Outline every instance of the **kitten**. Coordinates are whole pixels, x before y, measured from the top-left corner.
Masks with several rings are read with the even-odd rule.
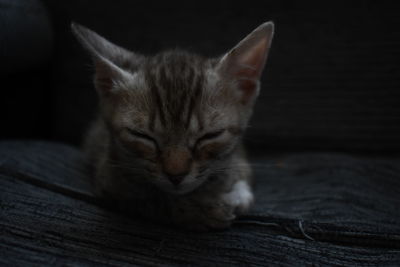
[[[86,138],[85,149],[95,169],[95,188],[99,195],[117,202],[135,214],[157,221],[175,224],[188,229],[203,230],[229,227],[236,215],[248,210],[253,201],[251,186],[251,170],[241,144],[241,137],[246,127],[259,91],[259,80],[265,64],[273,35],[274,26],[271,21],[259,26],[224,56],[210,59],[179,50],[168,51],[152,56],[145,56],[131,52],[113,44],[89,29],[74,23],[72,29],[77,38],[92,56],[95,67],[94,83],[99,97],[100,111]]]

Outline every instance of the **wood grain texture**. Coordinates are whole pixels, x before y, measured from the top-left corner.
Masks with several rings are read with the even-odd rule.
[[[286,266],[301,265],[391,265],[400,265],[400,216],[398,210],[400,203],[400,159],[362,158],[339,154],[295,154],[253,159],[256,172],[256,190],[257,204],[250,214],[242,217],[228,231],[200,234],[186,232],[115,213],[102,207],[92,195],[81,153],[75,148],[54,143],[32,142],[2,142],[0,148],[0,264],[9,266],[78,265],[98,266],[119,265],[159,266],[166,265],[217,265],[221,266],[244,265],[260,266],[279,264]]]

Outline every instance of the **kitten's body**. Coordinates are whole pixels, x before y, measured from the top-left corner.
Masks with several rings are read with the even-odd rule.
[[[179,50],[165,52],[149,58],[132,53],[113,45],[98,35],[80,26],[73,27],[78,37],[94,57],[96,68],[95,84],[100,96],[100,113],[86,137],[85,149],[95,169],[95,184],[98,194],[119,202],[127,209],[150,219],[177,224],[192,229],[224,228],[230,225],[236,214],[246,211],[254,200],[251,190],[251,170],[244,154],[240,140],[252,111],[252,105],[258,93],[258,79],[265,62],[273,27],[272,22],[256,32],[222,59],[207,59]],[[244,51],[244,60],[238,68],[233,68],[236,57],[240,57],[242,47],[248,48],[249,44],[255,50],[256,56]]]

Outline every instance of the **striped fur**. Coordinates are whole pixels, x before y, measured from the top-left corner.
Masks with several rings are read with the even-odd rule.
[[[95,33],[79,25],[73,25],[74,32],[93,57],[96,69],[95,84],[100,100],[100,112],[98,118],[93,124],[86,138],[85,149],[95,169],[95,184],[98,193],[116,201],[130,210],[145,217],[175,223],[191,229],[219,228],[228,226],[238,211],[245,212],[253,201],[250,184],[251,170],[243,152],[240,140],[252,111],[252,107],[259,90],[259,76],[264,65],[269,46],[273,25],[268,23],[260,26],[237,46],[223,57],[215,59],[209,59],[180,50],[167,51],[151,57],[147,57],[132,53],[109,42]]]
[[[150,59],[144,66],[144,73],[147,85],[158,108],[151,111],[151,120],[149,120],[149,128],[154,129],[155,120],[157,116],[164,127],[181,127],[188,128],[192,116],[196,116],[200,123],[200,125],[204,125],[198,100],[202,97],[204,82],[204,71],[207,67],[207,63],[205,59],[182,51],[172,51],[160,54]]]

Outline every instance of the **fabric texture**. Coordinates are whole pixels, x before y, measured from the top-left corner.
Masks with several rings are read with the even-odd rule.
[[[249,265],[256,266],[277,265],[298,266],[302,265],[393,266],[400,264],[400,159],[376,158],[327,153],[299,153],[258,157],[252,158],[256,179],[256,205],[248,215],[240,217],[229,230],[203,234],[191,233],[125,216],[103,208],[92,194],[86,167],[81,151],[66,145],[43,142],[2,142],[0,148],[0,264],[9,266],[52,265],[74,264],[79,265],[209,265],[216,266]]]

